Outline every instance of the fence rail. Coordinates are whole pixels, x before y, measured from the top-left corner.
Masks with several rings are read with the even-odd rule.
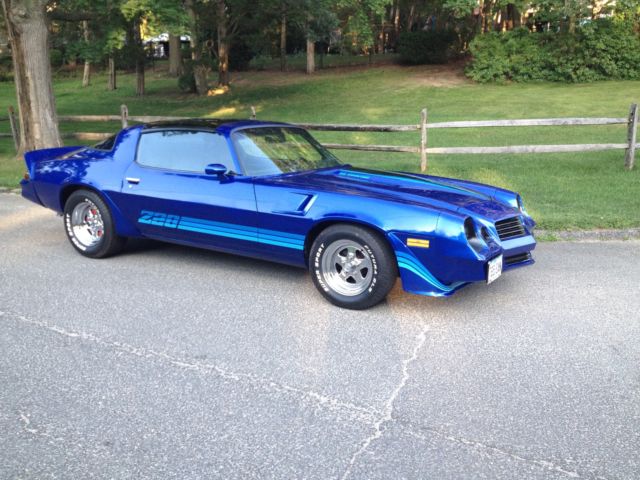
[[[637,141],[638,108],[637,104],[631,104],[628,117],[600,118],[580,118],[574,117],[560,118],[491,120],[469,121],[428,122],[427,108],[421,110],[419,123],[398,125],[297,123],[297,125],[309,130],[343,132],[378,132],[382,133],[405,132],[420,132],[420,138],[416,146],[347,144],[323,143],[326,148],[366,151],[409,153],[420,154],[421,171],[426,171],[428,155],[437,154],[513,154],[581,152],[615,150],[626,150],[625,159],[625,169],[633,169],[635,161],[635,150],[640,147]],[[626,143],[547,145],[482,146],[459,147],[428,147],[428,129],[455,128],[521,127],[532,126],[580,126],[621,125],[628,125]],[[120,115],[95,115],[59,116],[59,121],[70,122],[120,122],[124,129],[130,122],[145,123],[159,121],[174,121],[183,120],[190,117],[164,116],[129,116],[127,105],[122,105]],[[63,138],[67,138],[86,141],[97,141],[107,138],[112,133],[78,132],[63,134]],[[12,130],[11,134],[1,133],[0,137],[13,137],[17,150],[19,142],[19,133],[13,108],[9,106],[9,116],[0,117],[0,121],[9,120]],[[255,108],[251,107],[252,119],[256,118]]]

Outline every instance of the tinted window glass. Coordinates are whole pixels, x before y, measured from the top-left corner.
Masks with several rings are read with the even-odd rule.
[[[206,165],[216,163],[225,165],[228,170],[234,170],[234,164],[225,138],[221,135],[211,132],[179,130],[165,130],[153,132],[142,133],[138,147],[137,162],[141,165],[164,169],[204,173]]]
[[[288,127],[258,127],[256,128],[243,129],[233,134],[233,139],[239,159],[246,175],[257,176],[317,169],[340,165],[338,159],[324,148],[303,129]]]

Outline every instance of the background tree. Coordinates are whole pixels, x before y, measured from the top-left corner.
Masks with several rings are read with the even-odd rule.
[[[52,85],[49,51],[49,31],[45,12],[46,0],[1,0],[9,39],[11,45],[14,70],[14,79],[19,109],[20,138],[19,153],[35,149],[61,146],[62,143],[58,127],[58,121]]]

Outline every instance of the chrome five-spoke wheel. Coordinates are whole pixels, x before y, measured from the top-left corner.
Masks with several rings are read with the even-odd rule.
[[[100,242],[104,235],[104,222],[97,206],[88,199],[85,199],[73,208],[69,220],[71,232],[76,241],[83,247],[88,248],[95,246]]]
[[[325,281],[331,289],[344,296],[356,296],[368,289],[373,279],[373,268],[371,256],[363,246],[353,240],[338,240],[328,246],[322,258],[321,271]]]
[[[384,299],[394,284],[398,274],[395,257],[387,240],[379,233],[367,228],[350,224],[334,224],[321,231],[315,239],[309,251],[309,267],[314,283],[322,295],[334,304],[345,308],[360,309],[371,307]]]
[[[126,239],[117,234],[109,207],[101,197],[94,192],[86,190],[77,190],[70,195],[64,204],[64,222],[67,235],[75,249],[82,254],[91,258],[103,258],[121,251]]]

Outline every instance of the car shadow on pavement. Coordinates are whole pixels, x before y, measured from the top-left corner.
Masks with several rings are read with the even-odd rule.
[[[119,256],[126,255],[156,256],[187,263],[200,264],[210,262],[212,266],[241,270],[252,270],[259,274],[279,275],[283,277],[290,277],[294,282],[307,275],[307,269],[234,254],[200,248],[185,246],[146,239],[129,239],[126,248]]]

